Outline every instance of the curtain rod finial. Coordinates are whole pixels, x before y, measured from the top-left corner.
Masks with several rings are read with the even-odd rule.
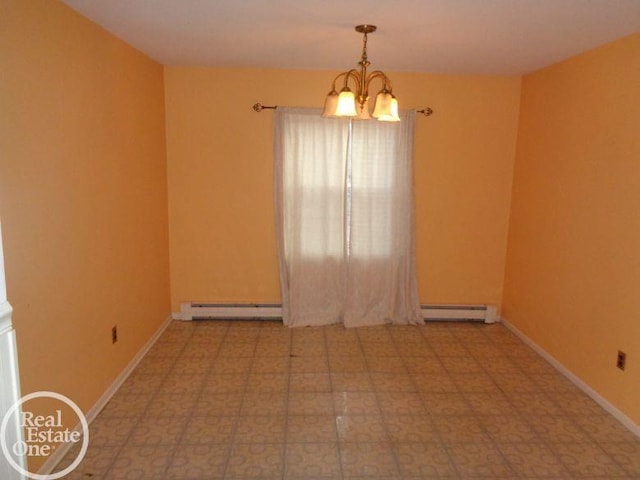
[[[276,106],[267,106],[261,104],[261,103],[257,103],[253,105],[252,108],[255,112],[259,112],[263,110],[264,109],[274,109],[274,110],[278,107]]]

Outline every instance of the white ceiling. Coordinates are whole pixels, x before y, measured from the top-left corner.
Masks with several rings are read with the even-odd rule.
[[[353,30],[356,24],[367,23],[378,25],[378,31],[369,36],[369,58],[375,68],[391,71],[479,74],[523,74],[616,39],[640,31],[640,0],[133,0],[61,0],[66,4],[159,62],[169,65],[219,66],[343,70],[354,66],[360,56],[361,36]]]

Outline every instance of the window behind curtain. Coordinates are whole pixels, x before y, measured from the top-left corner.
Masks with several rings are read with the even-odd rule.
[[[351,156],[352,187],[350,193],[350,202],[352,207],[349,237],[356,238],[358,242],[351,242],[350,249],[351,254],[373,257],[385,257],[391,254],[391,241],[393,228],[392,215],[394,176],[394,162],[398,139],[394,124],[372,121],[353,121],[353,128]],[[364,203],[367,208],[358,208]]]
[[[287,325],[317,325],[342,322],[349,326],[390,322],[397,323],[421,323],[415,278],[413,247],[411,158],[413,133],[413,114],[404,117],[401,123],[364,122],[321,118],[318,111],[303,109],[282,109],[277,110],[274,137],[276,214],[284,320]]]
[[[345,206],[345,179],[346,151],[348,139],[345,122],[340,121],[330,124],[317,115],[310,115],[306,113],[292,113],[285,125],[287,142],[286,149],[288,160],[284,175],[284,201],[288,214],[284,220],[284,227],[289,234],[285,239],[288,256],[299,255],[308,259],[321,260],[325,257],[342,258],[344,254],[344,239],[343,235]]]

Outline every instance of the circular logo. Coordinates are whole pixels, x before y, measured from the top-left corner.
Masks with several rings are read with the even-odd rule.
[[[5,414],[0,427],[0,444],[3,453],[9,464],[17,471],[29,479],[38,480],[56,480],[70,473],[80,464],[86,453],[89,441],[89,429],[87,420],[78,406],[67,397],[58,393],[49,391],[40,391],[26,395],[14,403]],[[27,453],[27,443],[21,439],[13,445],[7,445],[6,431],[11,417],[26,402],[36,398],[51,398],[63,402],[73,410],[79,419],[81,424],[83,437],[81,449],[76,459],[65,469],[52,474],[39,474],[30,472],[17,463],[13,457],[11,451],[16,455],[23,456]],[[28,415],[23,412],[19,424],[20,428],[49,428],[51,433],[51,427],[60,427],[61,417],[59,409],[57,417],[36,417],[35,421],[32,414]],[[75,442],[79,441],[80,432],[67,430],[52,437],[60,441]],[[44,438],[53,436],[45,433]],[[36,432],[35,438],[41,438],[36,434],[43,432]]]

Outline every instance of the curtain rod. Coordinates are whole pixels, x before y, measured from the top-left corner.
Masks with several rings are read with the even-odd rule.
[[[261,104],[261,103],[257,103],[252,106],[252,109],[256,112],[260,112],[265,109],[277,109],[278,106],[267,106]],[[416,110],[416,113],[419,113],[424,115],[425,116],[430,116],[435,112],[429,107],[425,107],[425,108],[420,110]]]

